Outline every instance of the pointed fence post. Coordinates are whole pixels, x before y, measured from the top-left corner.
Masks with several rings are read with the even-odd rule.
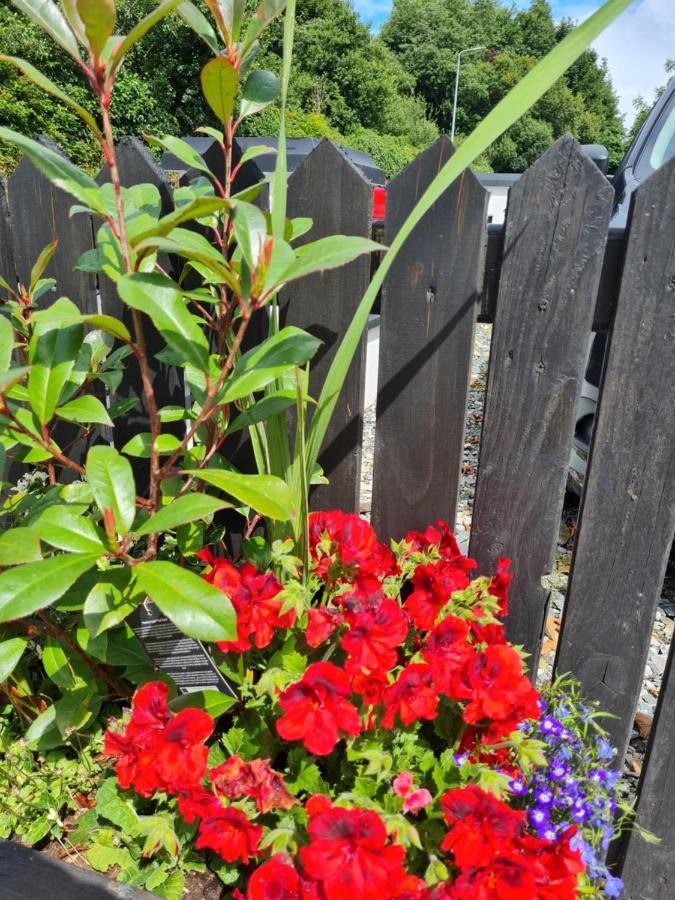
[[[583,374],[613,195],[612,188],[570,135],[559,139],[511,188],[507,213],[500,283],[493,332],[470,549],[482,573],[494,572],[500,556],[512,558],[514,574],[507,630],[510,640],[523,645],[531,657],[528,663],[535,675],[548,598],[540,579],[550,568],[557,539],[573,433],[575,408]]]
[[[324,139],[288,178],[288,218],[307,216],[313,219],[313,227],[298,243],[303,243],[336,234],[370,236],[372,208],[372,186],[338,147]],[[324,342],[312,364],[309,394],[317,398],[338,346],[369,283],[371,259],[363,256],[345,266],[307,277],[291,284],[280,295],[280,311],[283,324],[303,327]],[[313,490],[311,500],[313,509],[339,508],[347,512],[359,512],[360,458],[363,416],[366,338],[364,334],[349,371],[324,443],[324,450],[318,460],[330,482]]]
[[[372,521],[381,540],[400,539],[407,530],[423,528],[441,518],[454,525],[457,502],[474,329],[482,275],[488,195],[471,172],[465,170],[423,218],[400,251],[383,286],[380,325],[380,346],[372,512]],[[442,137],[420,155],[388,185],[384,244],[389,244],[430,182],[454,151],[448,137]]]
[[[556,670],[573,672],[581,681],[585,694],[599,701],[601,708],[619,717],[603,723],[623,759],[639,697],[649,649],[655,612],[675,529],[675,266],[675,244],[671,231],[675,198],[675,160],[670,161],[643,183],[634,196],[621,286],[606,360],[558,650]],[[671,868],[670,896],[675,885],[675,869]]]

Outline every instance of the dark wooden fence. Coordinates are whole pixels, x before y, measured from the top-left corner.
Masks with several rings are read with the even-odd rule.
[[[513,558],[515,574],[508,636],[526,647],[535,671],[549,599],[541,580],[553,562],[579,393],[591,330],[607,330],[609,341],[555,668],[578,675],[587,693],[618,717],[607,726],[622,758],[628,742],[641,687],[654,618],[675,526],[674,430],[675,412],[675,159],[638,188],[626,233],[606,238],[613,194],[608,182],[567,135],[546,152],[511,189],[505,229],[486,228],[486,192],[467,170],[426,215],[395,262],[382,291],[379,370],[372,520],[383,540],[441,519],[455,523],[475,320],[492,322],[492,340],[470,551],[487,573],[501,554]],[[58,236],[62,242],[48,272],[59,280],[59,290],[89,311],[99,306],[120,313],[114,294],[87,274],[70,272],[74,261],[93,244],[88,218],[67,219],[68,200],[23,160],[0,195],[0,260],[3,276],[24,278],[42,246]],[[630,900],[664,900],[675,897],[675,685],[671,647],[638,791],[638,821],[662,839],[654,846],[631,834],[621,849],[619,864]],[[371,227],[371,186],[335,146],[323,142],[289,178],[289,212],[315,217],[314,238],[341,232],[368,235]],[[310,386],[314,397],[369,278],[370,263],[360,260],[342,269],[308,279],[283,291],[281,306],[285,319],[317,333],[325,343]],[[363,337],[321,459],[331,485],[316,492],[313,505],[358,511],[366,353]],[[453,148],[443,137],[389,184],[385,241],[389,241]],[[133,139],[123,146],[122,172],[127,184],[146,179],[156,184],[168,209],[171,202],[166,177]],[[166,403],[182,395],[182,385],[168,383],[158,364],[154,380]],[[145,430],[142,411],[132,430]],[[127,390],[140,395],[140,386],[130,381]],[[247,181],[258,176],[254,169],[243,173]]]

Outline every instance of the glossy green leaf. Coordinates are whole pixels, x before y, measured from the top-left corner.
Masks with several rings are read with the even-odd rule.
[[[25,377],[26,374],[30,372],[30,367],[17,367],[0,373],[0,393],[5,393]]]
[[[20,660],[28,643],[28,639],[21,637],[16,637],[0,642],[0,683],[5,682],[12,673]]]
[[[62,12],[53,0],[11,0],[14,5],[31,19],[44,31],[48,34],[64,49],[73,57],[78,57],[79,53],[77,43]]]
[[[175,499],[149,519],[144,522],[142,526],[135,530],[135,535],[140,536],[156,532],[162,532],[175,529],[179,525],[210,517],[217,511],[230,505],[219,499],[205,494],[191,493]]]
[[[61,6],[64,14],[71,28],[77,39],[83,46],[86,45],[86,36],[84,26],[79,16],[77,8],[77,0],[60,0]]]
[[[304,245],[296,250],[297,258],[282,275],[281,280],[287,282],[321,271],[345,265],[363,254],[384,251],[383,245],[369,239],[353,236],[335,235]]]
[[[84,335],[84,328],[79,323],[62,327],[54,327],[46,331],[35,332],[29,346],[29,359],[32,366],[28,381],[28,392],[32,410],[42,424],[47,423],[53,416],[63,389],[73,369]]]
[[[574,29],[526,74],[520,81],[492,110],[457,149],[424,192],[392,241],[358,307],[334,357],[324,383],[310,427],[307,445],[307,463],[309,473],[314,469],[334,410],[350,366],[359,345],[371,311],[383,282],[399,251],[417,224],[454,181],[483,152],[546,93],[597,36],[630,4],[631,0],[609,0]]]
[[[120,534],[125,535],[132,526],[136,511],[136,490],[130,463],[113,448],[105,445],[101,445],[90,448],[86,461],[86,477],[92,488],[96,502],[100,510],[112,509],[116,525]]]
[[[282,412],[295,403],[295,392],[290,390],[271,392],[255,403],[248,409],[239,414],[228,426],[227,431],[228,435],[235,433],[243,428],[256,424]]]
[[[265,246],[267,235],[267,223],[264,215],[257,207],[252,204],[240,202],[236,204],[233,214],[233,225],[236,241],[250,269],[254,270],[257,266],[258,259]]]
[[[208,62],[202,69],[200,75],[201,86],[205,99],[219,121],[224,124],[230,119],[233,113],[238,86],[238,72],[234,65],[225,56],[218,56]]]
[[[210,176],[211,172],[200,153],[187,142],[179,138],[170,135],[166,135],[162,137],[149,136],[147,139],[152,145],[159,146],[176,157],[181,161],[189,168],[201,171]]]
[[[187,636],[210,642],[234,640],[236,636],[236,616],[230,600],[218,589],[196,574],[171,562],[156,561],[139,564],[135,570],[139,587],[146,592],[164,614]]]
[[[214,55],[219,52],[218,40],[215,32],[211,26],[208,20],[192,2],[182,2],[176,9],[177,13],[207,45]]]
[[[4,316],[0,316],[0,372],[4,373],[8,370],[11,364],[12,353],[14,346],[14,330],[10,321]]]
[[[0,536],[0,566],[5,567],[37,561],[41,559],[39,538],[36,529],[21,526],[6,530]]]
[[[0,127],[0,139],[15,144],[32,163],[40,171],[55,185],[73,196],[89,208],[102,215],[106,214],[105,206],[101,198],[99,187],[95,181],[61,154],[11,129]]]
[[[211,245],[204,235],[181,228],[175,228],[168,237],[154,236],[146,239],[135,246],[138,252],[150,248],[185,258],[191,262],[199,263],[238,293],[240,289],[239,285],[230,267],[219,252]]]
[[[76,0],[79,17],[84,29],[88,44],[95,56],[100,56],[108,40],[113,33],[116,21],[116,12],[114,0]]]
[[[276,17],[280,15],[286,5],[286,0],[261,0],[257,8],[254,16],[249,25],[242,43],[242,48],[240,52],[245,53],[255,42],[263,31]]]
[[[53,241],[45,246],[39,255],[31,270],[29,285],[29,289],[32,294],[36,285],[44,273],[55,253],[58,245],[58,241]]]
[[[208,342],[198,323],[189,311],[181,291],[173,281],[159,274],[149,274],[137,273],[123,276],[118,283],[118,291],[122,299],[130,306],[147,314],[169,346],[180,354],[183,359],[201,369],[207,368],[209,351]]]
[[[195,708],[202,709],[215,719],[230,709],[238,702],[236,698],[216,690],[207,689],[180,695],[169,701],[168,705],[170,710],[175,713],[187,708]]]
[[[83,424],[95,424],[112,425],[113,423],[101,401],[92,395],[84,395],[61,406],[56,409],[56,415],[60,418],[71,422]]]
[[[65,506],[58,505],[47,508],[41,515],[33,527],[42,541],[56,548],[73,553],[104,553],[106,549],[105,538],[103,533],[90,519],[78,514]]]
[[[143,601],[145,596],[136,582],[132,569],[126,567],[110,569],[103,573],[87,597],[83,611],[85,625],[92,636],[96,637],[108,630],[121,624]]]
[[[131,336],[129,331],[122,321],[111,316],[103,314],[82,315],[81,321],[105,332],[110,335],[126,343],[131,342]]]
[[[99,554],[89,553],[62,555],[45,559],[10,569],[0,574],[0,622],[21,618],[50,605],[61,597],[75,582],[79,577],[94,566]]]
[[[313,357],[321,344],[320,340],[307,332],[294,326],[287,326],[261,344],[241,356],[225,386],[222,398],[223,402],[230,402],[260,390],[282,374],[286,369],[303,365]]]
[[[255,70],[248,77],[242,90],[240,110],[239,115],[244,118],[259,112],[277,99],[280,89],[279,79],[272,72],[261,70]]]
[[[52,681],[62,690],[69,690],[84,687],[91,672],[77,656],[66,650],[62,644],[50,635],[44,643],[42,655],[42,662],[48,678]]]
[[[238,500],[241,505],[249,506],[263,516],[282,521],[293,520],[295,515],[293,499],[290,487],[280,478],[270,475],[250,475],[218,469],[208,469],[206,470],[187,470],[186,473],[210,484]]]

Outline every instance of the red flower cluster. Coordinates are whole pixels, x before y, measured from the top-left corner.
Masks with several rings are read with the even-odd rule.
[[[404,604],[406,610],[417,628],[423,631],[429,631],[434,627],[440,611],[449,601],[453,592],[465,589],[469,584],[468,572],[475,567],[475,562],[459,554],[454,557],[442,559],[435,563],[418,566],[412,579],[414,589]]]
[[[256,647],[260,649],[269,645],[277,629],[291,628],[295,621],[295,610],[280,614],[283,603],[282,586],[273,573],[261,573],[252,564],[247,562],[239,569],[225,559],[210,557],[212,569],[204,576],[206,580],[220,589],[231,601],[237,615],[237,641],[218,642],[217,646],[224,652],[235,652],[242,653],[251,648],[251,636]]]
[[[213,732],[214,720],[203,710],[188,708],[173,716],[167,705],[168,686],[160,682],[150,682],[139,689],[133,697],[133,711],[124,731],[106,731],[104,738],[104,754],[117,759],[116,772],[119,784],[124,789],[131,787],[144,798],[159,790],[174,794],[198,784],[206,773],[208,749],[203,743]]]
[[[328,662],[318,662],[308,667],[300,681],[290,686],[279,698],[279,703],[285,713],[276,723],[278,734],[286,740],[302,740],[306,748],[317,756],[330,754],[342,733],[357,736],[362,729],[357,708],[347,699],[351,692],[348,676],[343,670]]]
[[[380,578],[397,571],[395,561],[390,550],[378,542],[374,530],[366,521],[356,514],[347,514],[337,510],[328,512],[313,512],[309,518],[310,553],[315,565],[315,570],[324,581],[342,580],[351,582],[360,577],[372,576]]]
[[[459,870],[458,878],[430,893],[430,900],[473,898],[484,900],[573,900],[577,897],[577,875],[585,870],[579,852],[570,848],[569,841],[573,834],[572,830],[559,841],[552,843],[527,834],[525,813],[513,810],[501,801],[474,785],[446,792],[441,799],[445,820],[451,827],[442,844],[442,849],[451,853]]]

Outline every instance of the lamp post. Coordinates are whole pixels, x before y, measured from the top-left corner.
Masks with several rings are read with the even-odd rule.
[[[460,73],[461,59],[462,54],[467,53],[476,52],[487,48],[483,46],[474,46],[476,47],[467,48],[460,50],[457,55],[456,66],[456,71],[453,106],[452,117],[451,132],[450,136],[451,142],[454,142],[455,129],[458,95],[458,90]]]

